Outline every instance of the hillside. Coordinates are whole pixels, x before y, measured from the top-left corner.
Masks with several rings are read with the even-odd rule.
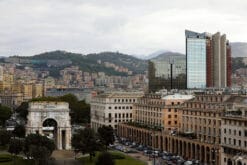
[[[230,43],[231,45],[232,53],[232,57],[247,57],[247,43],[245,42],[234,42]]]
[[[74,65],[79,66],[81,70],[89,72],[104,72],[108,75],[127,75],[127,73],[116,70],[116,68],[123,67],[121,68],[126,68],[134,74],[144,73],[147,68],[147,61],[139,59],[129,55],[123,54],[116,52],[104,52],[96,54],[90,54],[86,55],[57,50],[59,51],[46,52],[41,54],[28,57],[19,57],[18,62],[20,58],[27,63],[32,63],[33,67],[38,68],[42,67],[44,69],[50,70],[53,76],[58,74],[59,70],[63,69],[64,67]],[[48,65],[48,63],[54,63],[60,61],[65,62],[65,65],[60,65],[58,64],[54,66],[52,65]],[[106,62],[108,65],[107,67]],[[28,62],[25,61],[28,60]]]
[[[168,60],[172,57],[180,58],[185,60],[185,58],[186,58],[184,54],[179,53],[175,52],[166,52],[162,53],[157,56],[151,59],[154,60]]]

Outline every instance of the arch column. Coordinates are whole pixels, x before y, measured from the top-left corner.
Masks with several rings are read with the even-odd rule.
[[[61,138],[62,135],[61,130],[58,126],[57,131],[57,148],[60,150],[62,150],[62,136]]]

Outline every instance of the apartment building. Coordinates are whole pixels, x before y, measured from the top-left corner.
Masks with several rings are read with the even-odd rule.
[[[193,98],[193,95],[182,95],[180,94],[168,95],[162,98],[161,95],[155,94],[147,94],[138,100],[138,102],[134,104],[133,114],[133,122],[122,123],[118,125],[118,135],[122,137],[128,138],[139,143],[144,144],[150,146],[154,148],[163,150],[163,141],[162,134],[173,134],[177,132],[180,121],[179,122],[178,110],[179,106],[185,102],[185,101]]]
[[[110,93],[106,93],[98,95],[92,98],[91,103],[91,126],[96,132],[99,127],[100,127],[104,125],[108,126],[112,126],[115,130],[117,128],[117,124],[123,122],[127,122],[132,121],[132,116],[133,104],[136,103],[139,98],[143,96],[143,92],[112,92]]]
[[[224,165],[246,165],[247,163],[247,106],[246,102],[247,98],[246,96],[235,96],[228,100],[228,104],[226,106],[226,110],[222,118],[222,124],[221,128],[222,132],[221,141],[221,164]]]

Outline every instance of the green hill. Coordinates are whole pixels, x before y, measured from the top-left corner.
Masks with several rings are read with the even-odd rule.
[[[83,55],[83,54],[74,53],[63,51],[57,50],[59,51],[46,52],[41,54],[28,57],[19,57],[17,58],[33,61],[31,62],[30,62],[34,68],[40,68],[49,70],[51,72],[52,76],[58,76],[60,70],[68,66],[75,65],[75,66],[79,66],[82,71],[93,72],[104,72],[108,75],[120,75],[125,76],[128,74],[123,72],[119,72],[110,67],[106,67],[104,63],[104,62],[108,62],[116,65],[120,67],[128,68],[128,70],[133,72],[133,74],[135,74],[144,73],[147,69],[147,61],[139,59],[135,57],[128,55],[116,52],[105,52],[94,54]],[[50,60],[70,60],[71,64],[63,66],[48,66],[46,62]]]

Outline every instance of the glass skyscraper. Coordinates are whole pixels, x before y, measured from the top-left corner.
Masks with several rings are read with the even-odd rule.
[[[187,88],[192,89],[194,88],[201,89],[209,87],[218,88],[222,88],[231,86],[231,50],[228,39],[226,41],[226,35],[220,35],[219,31],[216,34],[212,35],[208,33],[204,32],[205,33],[199,33],[191,31],[185,30],[186,40],[186,78]]]
[[[187,87],[190,88],[205,88],[206,86],[206,39],[200,38],[188,38],[187,41],[187,69],[188,67],[187,74]]]

